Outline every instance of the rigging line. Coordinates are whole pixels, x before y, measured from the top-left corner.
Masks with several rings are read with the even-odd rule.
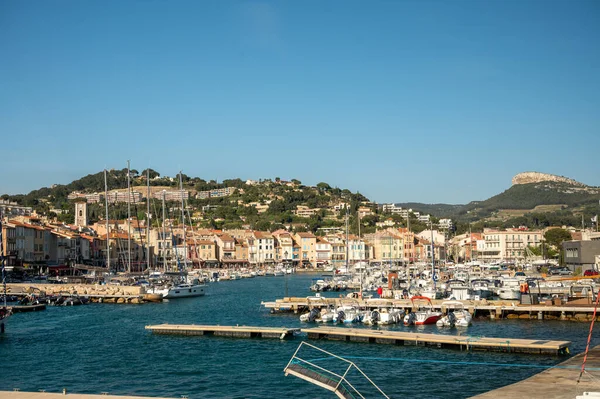
[[[379,361],[400,361],[412,363],[428,363],[437,364],[460,365],[485,366],[506,367],[529,368],[552,369],[552,368],[561,369],[577,369],[580,367],[575,365],[571,366],[565,365],[564,366],[558,365],[542,365],[530,364],[508,363],[479,362],[459,361],[452,361],[428,359],[389,358],[372,357],[350,356],[345,356],[344,359],[353,359]],[[309,360],[307,361],[314,362],[328,360],[335,360],[335,358],[329,357],[325,357],[323,358],[318,358]],[[600,368],[587,368],[586,370],[600,371]]]
[[[198,263],[201,270],[200,263],[200,258],[198,248],[198,243],[195,231],[194,230],[192,221],[188,206],[187,205],[189,205],[189,201],[186,201],[186,207],[185,208],[188,218],[192,235],[194,242],[194,252],[197,258],[198,258]],[[192,263],[192,269],[193,267],[193,261]]]
[[[2,224],[3,220],[3,213],[0,209],[0,264],[2,281],[3,289],[3,308],[6,309],[7,307],[7,290],[6,281],[5,262],[3,242],[3,228]],[[7,242],[7,252],[8,250],[8,240]]]
[[[585,366],[587,359],[588,354],[591,340],[593,329],[596,318],[597,310],[600,298],[600,294],[596,293],[596,301],[593,314],[592,320],[591,320],[589,332],[587,341],[585,353],[581,368],[580,374],[577,380],[578,384],[585,370]]]
[[[140,222],[138,216],[137,218],[138,213],[137,202],[134,198],[133,206],[134,204],[134,209],[136,217],[137,227],[139,237],[141,242],[142,250],[142,260],[145,260],[146,256],[146,248],[144,242],[144,237],[140,232],[141,228],[140,227]],[[136,250],[136,255],[138,264],[138,268],[140,266],[139,263],[139,250]],[[146,220],[146,225],[147,223],[147,218]],[[128,222],[131,223],[131,221]]]
[[[173,231],[173,224],[175,220],[174,212],[175,214],[174,207],[170,207],[167,213],[168,213],[170,221],[169,225],[169,229],[171,234],[171,247],[175,254],[175,257],[178,271],[181,273],[183,270],[180,262],[179,255],[179,251],[177,251],[177,248],[175,235]]]

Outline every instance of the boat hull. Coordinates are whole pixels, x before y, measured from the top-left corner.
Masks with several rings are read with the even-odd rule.
[[[168,299],[181,298],[192,297],[205,296],[205,291],[206,285],[194,285],[196,286],[184,287],[174,287],[170,288],[164,298]]]
[[[419,320],[415,321],[415,325],[425,325],[434,324],[439,320],[440,316],[438,315],[433,315],[421,320]]]

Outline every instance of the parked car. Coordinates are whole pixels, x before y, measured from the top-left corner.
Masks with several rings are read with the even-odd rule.
[[[591,270],[587,270],[584,272],[584,276],[595,276],[599,275],[599,272],[596,270],[589,269]]]
[[[572,273],[572,272],[569,268],[565,267],[560,267],[556,268],[553,268],[549,270],[549,274],[552,275],[571,275]]]

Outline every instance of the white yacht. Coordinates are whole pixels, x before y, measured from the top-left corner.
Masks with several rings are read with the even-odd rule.
[[[206,285],[201,283],[196,278],[190,283],[183,282],[178,284],[168,286],[158,287],[154,287],[147,290],[146,289],[146,293],[151,294],[160,294],[163,298],[170,299],[178,298],[191,297],[204,296],[205,294]]]
[[[205,291],[206,285],[197,283],[197,284],[182,283],[169,288],[168,289],[166,295],[164,295],[164,298],[170,299],[177,298],[190,297],[205,296]]]
[[[500,299],[505,300],[519,300],[521,295],[520,291],[520,287],[521,281],[516,278],[503,278],[502,281],[502,285],[498,289],[498,295]]]

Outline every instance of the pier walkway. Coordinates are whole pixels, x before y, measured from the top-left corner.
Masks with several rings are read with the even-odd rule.
[[[123,396],[103,394],[90,394],[68,393],[33,392],[11,391],[0,391],[0,399],[172,399],[174,398],[154,397],[128,396]]]
[[[500,338],[419,333],[358,328],[327,327],[303,328],[247,326],[191,325],[162,324],[146,326],[146,329],[156,334],[175,335],[208,335],[245,338],[282,338],[291,337],[300,332],[307,334],[308,339],[324,339],[381,344],[427,346],[465,350],[478,350],[519,353],[563,355],[568,352],[570,341],[519,339]]]
[[[151,330],[154,334],[177,335],[208,335],[234,337],[257,338],[278,338],[282,339],[294,335],[294,333],[300,332],[300,328],[272,327],[246,326],[231,326],[209,325],[185,325],[163,324],[161,325],[152,325],[144,327],[148,330]]]
[[[482,394],[473,397],[473,399],[522,398],[567,399],[574,399],[579,396],[583,396],[585,392],[600,392],[600,346],[596,346],[589,352],[586,365],[587,372],[582,376],[581,381],[577,383],[584,354],[579,354],[561,363],[554,368],[549,369],[542,372],[520,382],[516,383]],[[598,397],[596,396],[585,396],[590,397]]]
[[[320,327],[316,328],[301,329],[303,333],[307,333],[309,339],[324,339],[400,345],[431,346],[464,350],[480,350],[519,353],[562,355],[567,352],[570,341],[515,339],[467,336],[390,331],[333,327]]]

